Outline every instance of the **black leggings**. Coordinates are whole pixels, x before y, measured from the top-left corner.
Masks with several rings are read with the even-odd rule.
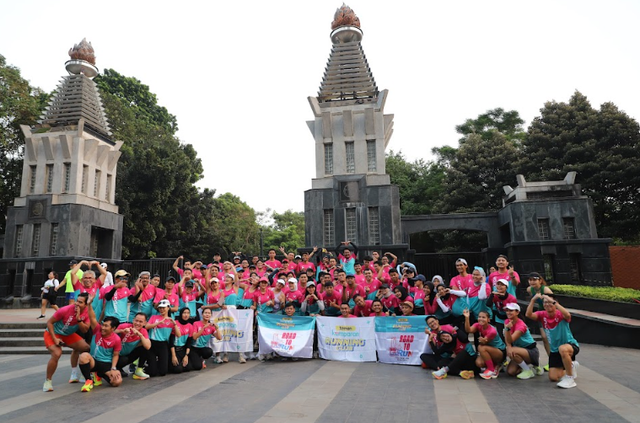
[[[213,350],[208,347],[197,348],[192,346],[189,355],[189,362],[193,370],[202,370],[202,361],[208,359],[213,356]]]
[[[152,340],[152,345],[149,353],[148,368],[146,372],[152,377],[159,376],[164,376],[168,373],[169,361],[169,344],[165,341],[156,341]]]
[[[121,371],[127,365],[139,360],[138,367],[144,367],[144,363],[150,361],[149,358],[151,354],[151,349],[147,350],[141,346],[137,346],[129,355],[125,356],[120,355],[118,362],[116,367]]]
[[[191,351],[188,357],[188,361],[187,366],[183,365],[183,360],[186,355],[186,347],[175,347],[178,364],[174,366],[173,362],[169,362],[169,371],[172,373],[179,373],[191,371],[193,368],[193,362],[195,357],[195,361],[199,363],[200,367],[202,367],[202,362],[199,356],[195,355]]]
[[[455,358],[448,364],[449,370],[448,374],[457,375],[463,370],[471,370],[475,373],[479,373],[479,370],[475,364],[476,355],[471,355],[465,350],[464,350],[456,354]]]
[[[425,365],[430,369],[437,370],[445,366],[448,366],[452,359],[449,357],[445,358],[435,354],[430,354],[424,353],[419,357]]]

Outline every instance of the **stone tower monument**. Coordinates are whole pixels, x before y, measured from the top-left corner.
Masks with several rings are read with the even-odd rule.
[[[344,5],[337,10],[332,24],[331,39],[333,45],[317,97],[308,97],[315,119],[307,122],[315,141],[316,176],[312,181],[312,189],[305,192],[305,231],[307,247],[316,246],[333,247],[341,241],[349,240],[361,247],[378,250],[387,247],[399,247],[401,240],[399,193],[397,186],[391,185],[389,176],[385,172],[385,150],[393,131],[393,115],[383,113],[388,90],[379,91],[370,69],[361,44],[363,34],[358,17],[348,6]]]
[[[31,280],[34,276],[38,284],[46,279],[47,269],[66,270],[69,258],[84,257],[119,260],[121,255],[123,218],[114,202],[117,166],[122,142],[113,142],[97,86],[93,79],[98,73],[93,48],[85,39],[69,51],[71,59],[64,64],[69,74],[63,78],[41,119],[36,127],[21,126],[25,137],[24,160],[20,195],[8,210],[3,259],[0,268],[0,295],[29,295]]]

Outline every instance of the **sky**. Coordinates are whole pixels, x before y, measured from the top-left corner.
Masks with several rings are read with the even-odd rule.
[[[192,144],[206,168],[198,187],[215,189],[217,196],[230,191],[258,211],[304,211],[304,191],[310,189],[315,174],[314,141],[305,121],[314,119],[307,97],[317,95],[331,48],[330,25],[341,0],[211,2],[197,1],[128,1],[90,2],[38,0],[0,0],[0,52],[32,85],[48,91],[55,89],[65,72],[68,49],[86,37],[95,48],[98,69],[109,68],[142,81],[156,95],[160,104],[177,117],[181,142]],[[401,151],[407,160],[433,160],[432,148],[459,144],[455,126],[496,107],[518,111],[528,126],[547,101],[566,102],[576,90],[587,96],[594,108],[611,101],[637,121],[640,117],[640,57],[638,53],[640,2],[631,0],[585,1],[397,1],[357,0],[346,3],[358,14],[364,34],[362,44],[378,88],[390,90],[384,112],[395,115],[394,132],[387,150]]]

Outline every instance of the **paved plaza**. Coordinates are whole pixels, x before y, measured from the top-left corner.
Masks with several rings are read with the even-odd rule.
[[[63,356],[53,380],[54,392],[41,392],[48,355],[0,355],[0,421],[21,423],[50,421],[79,422],[143,422],[160,421],[201,422],[449,422],[553,422],[558,421],[585,422],[640,422],[640,351],[583,344],[578,358],[581,363],[576,389],[560,390],[544,376],[522,382],[503,373],[495,380],[463,380],[457,376],[435,381],[430,373],[418,367],[365,363],[345,363],[320,360],[278,361],[214,364],[199,372],[138,381],[127,378],[120,388],[98,387],[89,393],[80,393],[81,384],[67,384],[70,369],[68,355]],[[22,320],[23,314],[0,309],[0,321]],[[540,344],[544,363],[546,357]]]

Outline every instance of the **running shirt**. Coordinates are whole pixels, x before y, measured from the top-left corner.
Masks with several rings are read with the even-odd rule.
[[[123,332],[119,334],[121,341],[122,349],[120,353],[122,356],[126,356],[130,354],[140,343],[140,337],[132,331],[130,331],[127,333]],[[131,323],[123,323],[118,326],[118,330],[122,331],[125,329],[134,327]],[[146,329],[143,326],[139,331],[143,336],[144,338],[149,339],[149,335]]]
[[[273,292],[268,288],[263,294],[260,290],[256,290],[254,294],[254,300],[257,306],[256,309],[257,312],[264,312],[268,313],[273,311],[273,306],[266,306],[266,303],[270,301],[275,301],[275,296]]]
[[[508,293],[516,297],[517,284],[512,281],[508,271],[504,273],[499,273],[497,270],[489,275],[489,283],[493,289],[498,279],[504,279],[510,282],[509,283],[507,290]],[[514,271],[514,279],[520,280],[519,274]]]
[[[265,265],[274,269],[280,268],[282,265],[282,264],[279,260],[273,259],[275,260],[268,260],[264,262]]]
[[[502,340],[498,335],[497,331],[495,327],[489,324],[485,329],[478,323],[473,323],[472,328],[476,328],[480,337],[484,337],[488,339],[489,342],[486,345],[502,350],[506,350],[506,346]]]
[[[313,269],[314,273],[316,271],[316,267],[313,263],[309,262],[300,262],[297,266],[297,274],[300,274],[306,272],[307,269]]]
[[[504,308],[507,304],[512,303],[517,303],[517,299],[511,294],[506,294],[506,298],[502,299],[497,295],[491,295],[490,299],[496,312],[495,317],[495,321],[498,323],[504,323],[505,319],[507,319],[506,312]]]
[[[527,326],[522,319],[518,319],[510,330],[512,334],[517,331],[521,331],[521,336],[513,342],[512,346],[523,348],[530,348],[535,345],[535,342],[531,335]],[[510,329],[505,328],[505,332]]]
[[[392,294],[391,296],[381,298],[381,301],[384,306],[389,310],[389,313],[396,313],[396,311],[399,311],[399,306],[400,302],[399,300],[396,296]]]
[[[366,294],[366,299],[368,300],[372,300],[376,299],[376,295],[378,290],[381,285],[381,283],[378,279],[374,278],[371,283],[367,283],[365,278],[365,280],[362,285],[364,290]]]
[[[419,308],[424,306],[424,302],[425,294],[423,289],[416,287],[411,287],[409,293],[413,299],[414,305]]]
[[[363,306],[356,305],[354,309],[354,315],[357,317],[365,317],[370,316],[372,312],[371,307],[373,301],[369,300],[365,300],[365,305]]]
[[[450,280],[449,287],[450,289],[463,291],[467,288],[473,285],[473,277],[470,273],[465,276],[457,275]]]
[[[97,281],[93,283],[89,288],[85,287],[81,281],[77,281],[74,285],[76,299],[78,295],[82,293],[88,293],[90,297],[95,298],[98,294],[102,285],[101,281],[97,280]]]
[[[178,295],[174,293],[166,295],[166,291],[158,289],[156,291],[156,295],[154,300],[154,304],[158,304],[161,300],[166,299],[170,302],[171,308],[179,307],[179,300]],[[161,313],[157,309],[153,308],[152,315],[158,315]],[[170,311],[169,316],[173,315]]]
[[[248,287],[243,293],[239,302],[239,306],[241,306],[245,308],[250,308],[253,304],[254,297],[257,290],[251,291]]]
[[[219,289],[215,295],[210,291],[205,294],[205,299],[204,304],[208,306],[215,304],[219,304],[222,293]],[[219,308],[217,309],[212,309],[212,311],[214,310],[218,310]]]
[[[174,346],[178,347],[182,347],[186,345],[188,340],[193,334],[193,327],[191,323],[183,324],[176,320],[176,325],[178,328],[180,333],[180,337],[176,336],[174,342]]]
[[[578,342],[574,339],[571,331],[569,327],[569,321],[565,320],[561,312],[556,309],[554,316],[549,316],[548,311],[538,311],[534,312],[545,331],[550,345],[550,352],[558,352],[559,347],[564,344],[572,344],[576,346],[579,346]]]
[[[355,265],[356,259],[354,254],[351,255],[349,259],[346,259],[343,255],[339,254],[339,260],[341,264],[343,269],[346,273],[347,274],[355,274]]]
[[[286,302],[292,302],[296,303],[296,309],[299,309],[299,307],[301,303],[304,299],[303,293],[302,293],[298,290],[292,291],[288,290],[286,291],[285,292],[285,296]]]
[[[140,312],[144,314],[148,319],[152,314],[153,308],[153,304],[156,294],[156,287],[150,284],[145,287],[143,291],[138,298],[138,302],[132,302],[130,306],[129,317],[129,321],[132,322],[136,314]],[[131,295],[135,295],[135,291],[133,288],[131,291]]]
[[[75,289],[72,282],[72,274],[70,269],[69,271],[67,271],[64,278],[65,284],[65,293],[70,293],[74,292]],[[83,276],[84,272],[82,270],[78,270],[76,273],[78,280],[81,280]]]
[[[238,293],[234,287],[232,285],[231,289],[224,289],[223,292],[225,296],[225,305],[234,307],[237,305],[238,297]]]
[[[347,293],[348,301],[350,308],[354,308],[355,307],[355,303],[353,299],[356,295],[361,295],[362,297],[366,297],[366,293],[364,288],[362,286],[355,284],[352,288],[348,283],[347,286],[343,288],[345,289]]]
[[[204,329],[202,333],[198,338],[194,340],[192,346],[195,348],[202,348],[207,347],[210,340],[212,336],[216,332],[216,328],[212,325],[210,325]],[[192,336],[199,332],[204,327],[204,321],[197,321],[193,323],[193,332]]]
[[[149,338],[153,341],[160,341],[167,342],[169,339],[174,328],[174,320],[170,317],[169,317],[157,326],[149,330]],[[148,325],[152,325],[159,321],[162,321],[163,319],[162,315],[153,315],[149,320]]]
[[[185,289],[180,297],[179,308],[181,309],[187,307],[190,311],[190,316],[196,316],[196,305],[197,293],[194,289],[189,295]]]
[[[53,316],[56,321],[53,324],[55,334],[62,335],[70,335],[77,332],[78,328],[78,323],[76,316],[75,305],[68,305],[58,309]],[[81,313],[80,317],[86,321],[89,317],[87,307]]]
[[[97,361],[111,363],[113,358],[113,354],[122,350],[121,338],[114,332],[107,337],[103,337],[101,331],[101,326],[99,323],[93,330],[94,335],[91,342],[90,355]]]
[[[123,287],[116,290],[111,300],[107,300],[105,303],[105,317],[112,316],[117,318],[121,322],[127,322],[128,301],[128,297],[131,293],[128,287]],[[103,288],[104,292],[104,298],[110,292],[115,289],[115,285]]]
[[[483,284],[477,285],[476,286],[473,282],[469,287],[467,291],[467,297],[462,297],[466,299],[468,307],[472,314],[477,317],[480,311],[487,311],[491,313],[490,309],[486,305],[486,300],[491,294],[491,288],[488,284],[484,283],[485,294],[485,300],[480,300],[478,297],[480,291],[483,287]]]
[[[327,292],[323,293],[319,296],[324,303],[325,307],[325,316],[336,316],[340,315],[339,306],[342,304],[341,295],[336,292],[334,287],[334,290],[330,296]],[[336,303],[338,307],[334,307],[330,306],[331,301],[332,302]]]

